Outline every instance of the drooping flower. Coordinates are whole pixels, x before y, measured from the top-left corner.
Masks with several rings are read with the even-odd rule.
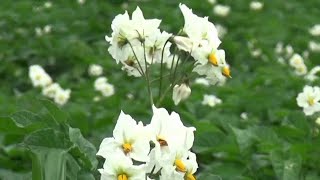
[[[190,96],[191,92],[191,90],[189,86],[184,83],[180,85],[175,85],[173,89],[173,93],[172,98],[175,104],[176,105],[177,105],[182,101],[186,99]]]
[[[31,80],[34,87],[45,87],[52,83],[52,79],[51,78],[40,65],[33,65],[29,67],[29,77]]]
[[[110,155],[105,157],[105,162],[102,169],[98,169],[101,175],[101,180],[141,180],[145,179],[146,174],[145,167],[144,165],[135,166],[130,158],[122,154],[115,152],[114,152]]]
[[[137,161],[144,162],[148,162],[149,158],[148,155],[150,150],[149,139],[148,135],[147,137],[145,132],[146,132],[142,123],[141,122],[137,123],[132,117],[121,112],[120,114],[113,132],[113,137],[109,138],[105,138],[102,142],[99,150],[97,154],[105,158],[109,156],[113,156],[113,153],[119,152]]]
[[[320,111],[320,88],[318,87],[305,86],[303,90],[296,98],[298,106],[303,108],[304,113],[308,116]]]
[[[207,105],[211,107],[213,107],[217,105],[217,104],[221,104],[222,102],[222,100],[218,98],[214,95],[209,95],[205,94],[202,102],[203,105]]]

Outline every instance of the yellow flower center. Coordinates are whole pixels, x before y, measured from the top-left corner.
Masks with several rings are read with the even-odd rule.
[[[132,151],[132,147],[130,143],[124,143],[122,146],[124,153],[126,154]],[[118,177],[118,179],[119,179],[119,178]]]
[[[211,52],[213,53],[210,53],[208,58],[210,63],[214,65],[214,66],[218,66],[218,60],[215,54],[216,53]]]
[[[231,78],[231,73],[229,67],[225,66],[224,68],[223,66],[222,73],[223,75],[229,78]]]
[[[119,176],[118,174],[117,180],[128,180],[128,178],[126,174],[120,174]]]
[[[189,173],[187,173],[186,177],[185,175],[185,180],[196,180],[196,178],[193,174]]]
[[[313,97],[308,97],[308,100],[307,101],[310,106],[312,106],[316,103],[315,102]]]
[[[175,162],[176,170],[182,172],[186,172],[187,171],[185,166],[181,159],[176,159]]]
[[[168,144],[166,140],[163,140],[165,139],[161,137],[157,137],[157,141],[159,142],[160,146],[168,146]]]

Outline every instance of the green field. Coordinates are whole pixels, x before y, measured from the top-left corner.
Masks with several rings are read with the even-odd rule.
[[[149,123],[152,116],[148,93],[144,79],[128,76],[108,53],[108,44],[104,37],[112,33],[111,25],[113,18],[126,10],[131,14],[139,5],[145,17],[162,19],[160,28],[168,32],[178,33],[185,23],[179,8],[179,3],[184,3],[200,16],[208,16],[211,22],[221,25],[227,29],[220,46],[226,53],[226,60],[230,64],[232,77],[222,86],[204,86],[194,83],[194,79],[190,79],[191,94],[188,99],[175,106],[169,94],[160,105],[170,111],[174,111],[180,114],[183,124],[196,128],[194,145],[191,150],[196,153],[199,166],[196,176],[200,180],[268,180],[272,179],[287,180],[320,180],[320,124],[315,123],[320,113],[307,117],[297,103],[296,98],[306,85],[320,86],[320,77],[312,82],[296,74],[289,63],[288,47],[292,46],[294,53],[302,55],[308,71],[320,64],[320,50],[310,50],[309,42],[320,43],[320,36],[312,36],[309,31],[313,26],[320,23],[320,0],[261,0],[264,4],[263,9],[255,11],[250,9],[250,0],[217,0],[216,4],[230,5],[230,14],[224,18],[213,13],[213,5],[205,0],[186,0],[182,2],[174,0],[88,0],[82,5],[75,0],[52,0],[50,5],[45,6],[46,1],[26,0],[0,0],[0,180],[53,179],[101,179],[97,169],[102,168],[104,159],[95,155],[102,140],[106,137],[110,137],[121,110],[142,122]],[[71,89],[71,97],[65,105],[58,107],[41,94],[41,88],[34,88],[28,75],[29,65],[40,64],[52,78],[64,88]],[[103,74],[114,87],[115,91],[114,96],[104,97],[93,88],[96,77],[88,75],[88,69],[91,64],[100,64],[103,68]],[[202,105],[203,94],[214,94],[223,102],[213,107]],[[283,45],[284,52],[279,54],[274,50],[280,41]],[[284,63],[279,62],[280,57],[284,58]],[[50,26],[50,30],[45,31],[45,26]],[[151,91],[157,92],[157,85]]]

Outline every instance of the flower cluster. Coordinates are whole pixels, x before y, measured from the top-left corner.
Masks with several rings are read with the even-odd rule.
[[[153,179],[159,176],[160,180],[195,180],[195,173],[198,167],[195,154],[190,151],[194,140],[195,127],[185,127],[181,121],[179,115],[173,111],[170,115],[166,109],[153,107],[153,115],[150,124],[144,126],[142,122],[136,122],[132,117],[121,112],[116,125],[113,131],[113,137],[105,138],[101,144],[97,155],[102,156],[105,160],[103,168],[98,170],[101,174],[101,179],[106,180],[136,180]]]
[[[106,97],[108,97],[114,95],[115,89],[114,91],[114,86],[111,84],[107,82],[107,78],[105,77],[100,77],[95,80],[94,85],[95,90],[101,92],[102,95]]]
[[[191,9],[184,5],[180,4],[180,8],[183,14],[185,22],[183,32],[188,37],[180,36],[175,36],[174,41],[177,45],[179,49],[189,52],[195,60],[194,64],[195,64],[193,71],[200,75],[205,76],[213,85],[221,81],[224,81],[225,77],[231,77],[230,72],[229,66],[225,60],[225,51],[218,48],[221,42],[218,36],[218,33],[216,28],[212,23],[208,21],[208,17],[203,18],[193,14]]]
[[[180,4],[179,6],[184,18],[184,26],[180,32],[175,35],[158,29],[162,20],[156,19],[145,19],[141,10],[138,6],[134,12],[133,11],[131,18],[127,12],[117,15],[114,19],[111,26],[112,30],[111,36],[106,36],[106,40],[110,45],[108,50],[112,57],[118,63],[122,64],[122,70],[126,71],[130,76],[139,77],[144,76],[148,84],[148,92],[152,100],[152,91],[150,87],[152,74],[161,75],[151,82],[159,81],[159,96],[165,95],[167,91],[162,95],[162,80],[166,78],[170,81],[169,85],[169,89],[173,90],[175,104],[177,104],[182,100],[187,98],[190,94],[192,90],[188,90],[181,94],[177,87],[185,83],[188,88],[188,83],[192,72],[206,78],[212,84],[218,84],[225,81],[227,77],[231,78],[230,68],[225,59],[225,51],[219,48],[221,41],[219,38],[217,29],[213,23],[209,22],[208,17],[200,17],[196,15],[184,4]],[[150,70],[153,67],[157,67],[156,64],[160,65],[160,73],[157,73],[154,69]],[[164,75],[164,64],[168,67],[169,72]],[[182,95],[176,99],[177,93]]]
[[[42,89],[42,94],[45,96],[54,100],[54,102],[60,105],[64,105],[69,99],[70,98],[71,90],[69,89],[64,89],[57,83],[53,83],[52,79],[45,71],[40,65],[33,65],[29,67],[29,77],[31,80],[34,87],[41,87]]]
[[[318,87],[305,86],[303,90],[298,96],[296,100],[297,100],[298,106],[302,107],[305,114],[308,116],[312,115],[317,112],[320,112],[320,88]]]

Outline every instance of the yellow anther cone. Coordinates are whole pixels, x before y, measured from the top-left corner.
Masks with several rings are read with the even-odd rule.
[[[127,143],[126,143],[122,145],[123,151],[126,153],[128,153],[132,151],[132,147],[131,144]]]
[[[118,175],[118,176],[117,180],[128,180],[128,178],[126,174],[122,174]]]
[[[176,159],[175,162],[176,170],[182,172],[186,172],[186,168],[184,164],[181,159]]]

